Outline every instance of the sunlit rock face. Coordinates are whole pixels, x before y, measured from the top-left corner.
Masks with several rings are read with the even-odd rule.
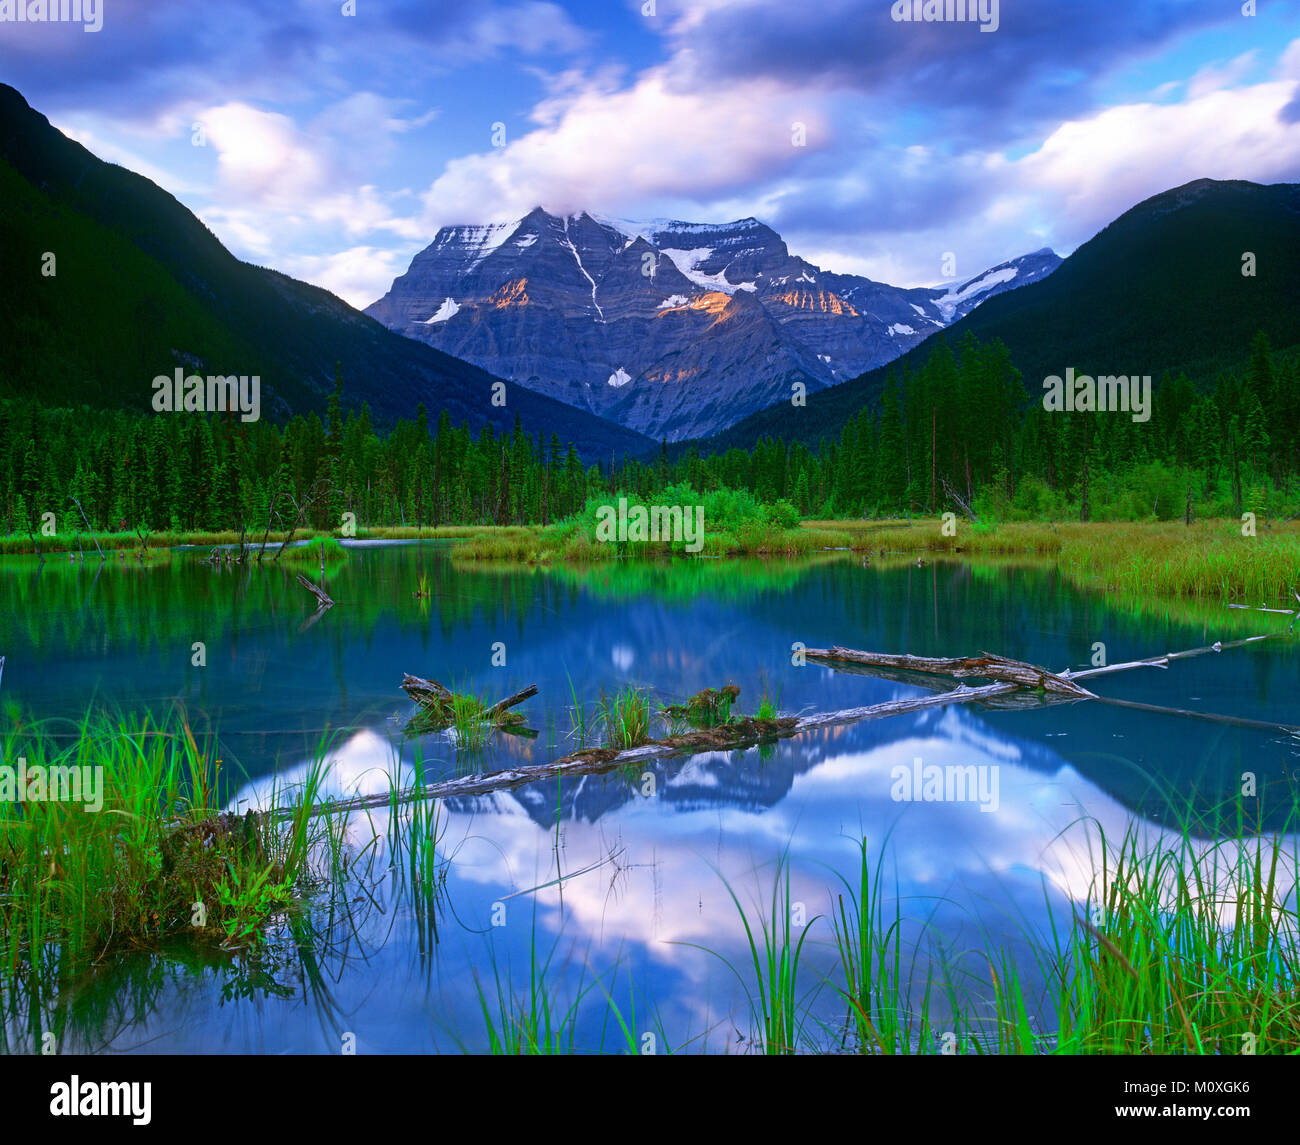
[[[444,227],[368,313],[395,330],[532,388],[655,437],[676,440],[714,433],[753,412],[789,398],[799,383],[808,393],[846,380],[894,358],[987,298],[1049,274],[1060,261],[1051,251],[1036,252],[949,287],[902,289],[858,276],[827,273],[791,253],[777,232],[752,217],[725,224],[614,220],[583,213],[561,218],[538,208],[517,221]]]

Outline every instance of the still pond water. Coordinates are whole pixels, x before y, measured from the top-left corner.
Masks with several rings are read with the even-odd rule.
[[[788,853],[794,921],[812,922],[799,987],[808,1016],[807,1047],[834,1048],[844,1016],[828,983],[838,964],[827,914],[846,879],[856,887],[860,840],[884,856],[889,914],[899,902],[918,981],[945,974],[976,1003],[987,996],[985,946],[1009,950],[1033,985],[1032,943],[1088,899],[1098,832],[1170,832],[1187,811],[1231,800],[1251,771],[1275,808],[1288,804],[1300,755],[1295,735],[1092,701],[1006,710],[965,704],[825,730],[742,751],[721,751],[441,803],[437,849],[443,875],[435,898],[415,892],[394,853],[388,808],[353,815],[347,837],[369,878],[347,901],[314,901],[305,924],[274,926],[263,958],[128,957],[63,989],[55,1005],[68,1007],[64,1051],[287,1053],[481,1051],[487,1042],[478,988],[495,1008],[498,978],[525,992],[534,955],[563,1011],[579,997],[576,1048],[625,1050],[607,991],[644,1048],[745,1052],[754,1030],[743,987],[726,962],[744,971],[750,955],[729,885],[754,921],[769,913],[778,860]],[[358,545],[326,581],[337,606],[313,622],[310,597],[281,568],[213,569],[191,551],[150,567],[14,560],[0,566],[0,653],[7,657],[0,697],[42,717],[81,717],[89,702],[162,713],[175,703],[219,737],[230,806],[255,805],[275,775],[292,784],[323,737],[332,733],[330,794],[379,793],[411,780],[417,758],[428,780],[549,760],[575,749],[575,706],[592,718],[599,695],[633,684],[665,703],[733,682],[748,713],[769,693],[785,714],[834,710],[927,693],[918,684],[792,664],[794,643],[949,656],[988,650],[1058,669],[1088,667],[1100,642],[1113,663],[1269,630],[1263,617],[1247,629],[1120,607],[1069,586],[1050,568],[941,563],[881,570],[846,555],[787,561],[616,563],[589,571],[466,569],[451,562],[446,544]],[[1279,639],[1096,681],[1104,697],[1280,724],[1296,724],[1300,653]],[[413,705],[398,688],[405,671],[496,699],[535,682],[541,693],[520,708],[537,736],[497,736],[476,756],[444,734],[403,738]],[[983,799],[900,801],[894,768],[923,765],[983,767]],[[205,645],[206,665],[193,666],[195,642]],[[413,595],[422,574],[431,594]]]

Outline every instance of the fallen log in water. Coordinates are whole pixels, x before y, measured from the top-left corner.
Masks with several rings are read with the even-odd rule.
[[[408,790],[396,795],[384,794],[316,805],[309,811],[311,816],[399,804],[418,798],[434,799],[483,794],[565,776],[600,774],[645,761],[720,749],[735,750],[821,728],[846,725],[955,703],[1001,701],[1004,696],[1029,700],[1023,689],[1030,688],[1050,693],[1037,702],[1097,700],[1171,714],[1294,732],[1298,729],[1200,713],[1106,700],[1073,683],[1073,679],[1142,667],[1166,667],[1170,661],[1241,646],[1270,638],[1266,635],[1074,673],[1053,673],[1033,665],[985,653],[978,657],[936,658],[871,653],[840,647],[805,650],[810,658],[883,669],[883,675],[901,671],[954,676],[1002,679],[996,683],[974,687],[960,684],[954,689],[927,696],[888,701],[869,706],[770,720],[748,718],[700,731],[653,741],[622,751],[606,748],[584,750],[547,763],[458,778]],[[412,697],[451,695],[439,683],[407,675],[402,685]],[[536,692],[535,686],[507,699],[514,703]],[[293,809],[284,809],[278,817],[293,815]]]
[[[485,710],[482,714],[483,720],[493,720],[508,709],[530,698],[538,693],[538,686],[531,685],[521,691],[500,701]]]
[[[299,583],[316,597],[321,609],[333,607],[335,603],[322,588],[314,584],[307,578],[299,572],[297,579]]]
[[[408,673],[404,677],[401,687],[407,693],[410,698],[423,705],[438,702],[449,704],[452,700],[452,693],[437,681],[425,679]]]
[[[422,727],[434,730],[453,722],[456,695],[439,682],[406,673],[400,687],[421,707],[418,716]],[[539,689],[535,684],[528,687],[477,712],[476,719],[499,726],[521,724],[524,718],[508,710],[537,694]],[[471,697],[465,697],[469,702],[478,703]],[[474,713],[467,709],[466,715],[473,717]]]
[[[588,749],[547,763],[452,779],[412,789],[394,796],[386,793],[313,806],[309,814],[341,813],[405,802],[418,798],[443,798],[482,794],[564,776],[575,776],[605,773],[639,762],[718,749],[739,750],[768,740],[788,738],[801,732],[881,718],[953,703],[978,701],[1015,692],[1021,686],[1010,683],[999,683],[972,688],[963,684],[941,695],[890,701],[864,707],[771,720],[743,719],[737,723],[671,737],[620,751],[606,748]],[[283,810],[281,818],[294,814],[292,809]]]
[[[1268,633],[1225,643],[1217,641],[1211,645],[1180,652],[1168,653],[1139,660],[1087,669],[1073,672],[1067,670],[1061,675],[1074,680],[1144,667],[1166,668],[1170,662],[1226,650],[1273,638],[1277,633]]]
[[[961,678],[976,677],[996,680],[1022,687],[1054,692],[1079,698],[1093,698],[1093,694],[1066,677],[1027,663],[983,652],[977,657],[947,658],[932,658],[904,655],[874,653],[835,646],[829,649],[805,649],[807,659],[838,661]]]

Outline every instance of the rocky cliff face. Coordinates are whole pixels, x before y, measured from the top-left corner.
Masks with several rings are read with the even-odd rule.
[[[515,222],[443,228],[368,313],[393,329],[546,394],[655,437],[676,440],[712,433],[791,395],[796,382],[811,392],[844,381],[897,356],[993,295],[1049,274],[1061,261],[1049,250],[1022,257],[953,287],[901,289],[858,276],[827,273],[791,253],[775,230],[752,218],[716,225],[665,221],[637,223],[582,214],[561,218],[537,208]]]

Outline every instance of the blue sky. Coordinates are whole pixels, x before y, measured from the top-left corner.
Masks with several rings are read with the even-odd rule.
[[[894,21],[889,0],[493,0],[467,4],[424,0],[226,0],[216,3],[103,0],[102,29],[92,33],[70,24],[0,22],[0,74],[60,128],[101,156],[150,176],[193,209],[238,256],[326,286],[357,306],[376,299],[441,225],[512,218],[532,208],[716,222],[754,214],[778,229],[794,251],[825,267],[906,285],[938,282],[944,252],[954,252],[960,277],[1043,245],[1067,253],[1141,198],[1199,177],[1300,182],[1300,0],[1256,0],[1254,16],[1233,0],[1001,0],[995,32],[971,23]]]

